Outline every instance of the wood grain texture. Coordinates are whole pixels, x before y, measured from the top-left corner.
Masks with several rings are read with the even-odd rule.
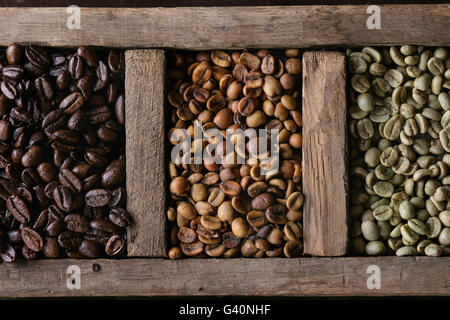
[[[366,24],[369,16],[366,12],[368,6],[309,6],[235,7],[125,8],[81,8],[81,29],[67,29],[67,20],[70,15],[65,8],[0,8],[0,45],[7,45],[13,42],[25,43],[30,42],[56,46],[67,46],[88,45],[94,46],[140,48],[149,47],[164,47],[190,49],[233,48],[272,48],[317,46],[413,44],[433,45],[450,44],[450,34],[448,30],[450,18],[450,4],[438,5],[381,5],[381,29],[368,30]]]
[[[125,52],[126,71],[125,76],[126,130],[127,210],[133,216],[133,221],[128,230],[128,256],[137,257],[166,257],[166,236],[165,191],[166,187],[165,176],[165,163],[164,140],[165,134],[164,117],[165,63],[166,59],[164,51],[158,50],[130,50]]]
[[[230,260],[210,259],[206,260],[190,259],[173,261],[162,259],[86,260],[55,260],[23,261],[13,264],[0,264],[0,298],[29,297],[114,296],[222,296],[226,295],[241,296],[399,296],[450,295],[450,257],[431,258],[427,257],[388,257],[368,258],[355,258],[246,259],[234,259]],[[66,282],[68,278],[67,269],[71,265],[78,265],[81,270],[81,289],[67,290]],[[380,289],[368,289],[367,280],[374,272],[368,272],[368,267],[373,265],[380,267]],[[98,264],[101,268],[99,272],[93,272],[93,264]]]
[[[304,217],[304,253],[317,256],[341,256],[347,253],[348,243],[347,208],[348,209],[347,158],[346,79],[345,55],[339,52],[323,51],[304,52],[303,59],[303,141],[303,188],[305,196]]]

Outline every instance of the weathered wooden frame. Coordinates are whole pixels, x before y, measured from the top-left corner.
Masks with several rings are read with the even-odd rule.
[[[0,46],[13,42],[25,43],[30,42],[51,46],[73,47],[81,45],[128,48],[170,48],[199,50],[217,48],[272,48],[295,47],[301,48],[399,44],[450,45],[450,34],[448,30],[450,19],[450,4],[436,5],[381,5],[381,29],[368,30],[366,26],[367,6],[318,6],[194,8],[81,8],[81,29],[70,29],[65,25],[69,15],[64,8],[0,8]],[[353,296],[450,295],[450,258],[411,257],[407,258],[389,257],[370,258],[364,257],[309,258],[304,257],[297,259],[236,259],[228,260],[206,259],[189,259],[173,261],[162,258],[131,258],[119,260],[51,260],[29,261],[0,265],[0,298],[27,297],[120,296],[203,296],[207,295],[262,296]],[[79,267],[81,283],[80,289],[68,289],[66,282],[68,277],[67,268],[72,265]],[[146,253],[132,254],[136,256],[164,256],[164,251],[152,250],[153,240],[149,237],[151,244]],[[380,287],[371,285],[369,277],[380,273]],[[322,255],[341,255],[344,253],[327,253],[323,251]],[[161,96],[162,88],[153,91]],[[165,97],[154,97],[156,103]],[[321,226],[322,230],[327,230],[328,226]],[[159,216],[159,222],[165,220]]]

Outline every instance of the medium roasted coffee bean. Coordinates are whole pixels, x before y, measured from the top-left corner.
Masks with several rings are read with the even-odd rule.
[[[274,196],[270,193],[261,193],[263,194],[259,194],[252,199],[251,205],[254,210],[264,211],[272,205],[276,200]]]
[[[109,202],[111,198],[110,194],[107,190],[103,189],[95,189],[86,193],[85,198],[86,204],[92,207],[101,207],[106,206]]]
[[[44,241],[40,235],[36,231],[29,227],[26,227],[22,229],[21,234],[24,244],[31,250],[35,252],[39,252],[43,247],[44,243]]]
[[[277,224],[285,224],[287,221],[286,215],[287,211],[286,207],[280,204],[276,203],[267,208],[265,212],[266,218],[269,222]]]

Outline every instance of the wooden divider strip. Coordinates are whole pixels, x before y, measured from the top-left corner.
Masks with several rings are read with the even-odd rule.
[[[347,210],[348,204],[347,167],[346,78],[345,55],[339,52],[321,51],[304,52],[303,59],[303,178],[303,188],[305,196],[304,215],[304,253],[317,256],[341,256],[347,253],[348,241]]]
[[[135,257],[166,257],[166,233],[165,196],[166,186],[164,141],[165,137],[164,113],[165,89],[165,67],[166,59],[164,51],[158,50],[130,50],[125,52],[126,67],[125,76],[126,130],[126,167],[127,209],[133,218],[133,222],[128,229],[128,256]]]

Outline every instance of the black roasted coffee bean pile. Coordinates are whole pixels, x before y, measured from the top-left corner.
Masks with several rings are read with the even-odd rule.
[[[125,197],[124,116],[124,55],[119,51],[98,52],[86,47],[65,51],[51,51],[34,45],[24,46],[13,44],[0,54],[0,242],[0,256],[3,261],[12,262],[22,256],[27,259],[44,258],[95,258],[105,256],[117,256],[123,254],[125,245],[125,228],[131,219],[123,208]]]

